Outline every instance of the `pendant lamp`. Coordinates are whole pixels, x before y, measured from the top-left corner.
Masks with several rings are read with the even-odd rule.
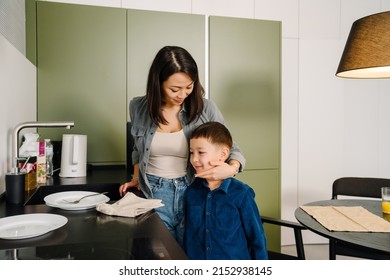
[[[353,24],[347,41],[337,70],[336,75],[337,77],[348,78],[367,79],[384,78],[390,78],[390,11],[388,11],[367,16],[357,20]]]

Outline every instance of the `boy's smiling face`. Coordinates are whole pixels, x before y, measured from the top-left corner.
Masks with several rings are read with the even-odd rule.
[[[192,165],[196,171],[196,173],[202,172],[210,169],[215,166],[210,165],[210,162],[221,161],[225,161],[229,154],[229,148],[216,144],[211,143],[208,139],[204,138],[194,138],[190,140],[190,161]]]

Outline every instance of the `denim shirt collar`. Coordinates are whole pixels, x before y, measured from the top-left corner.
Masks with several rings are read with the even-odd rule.
[[[210,189],[208,185],[206,180],[202,178],[198,178],[199,182],[199,187],[203,187],[209,190],[210,191],[214,192],[215,191],[221,191],[227,194],[229,191],[229,187],[231,182],[231,178],[224,179],[221,184],[217,189],[211,190]]]
[[[185,106],[184,102],[181,108],[181,112],[182,112],[186,113],[187,111],[186,104]]]

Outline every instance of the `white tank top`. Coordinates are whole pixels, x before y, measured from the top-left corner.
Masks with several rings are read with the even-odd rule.
[[[172,133],[168,133],[156,132],[151,143],[150,152],[149,163],[147,167],[146,173],[156,176],[170,179],[182,177],[186,175],[186,171],[188,156],[188,144],[185,136],[183,130]]]

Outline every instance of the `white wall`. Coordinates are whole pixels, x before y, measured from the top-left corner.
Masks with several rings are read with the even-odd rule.
[[[390,80],[347,80],[334,77],[352,22],[363,16],[390,9],[390,0],[207,0],[67,0],[69,1],[51,1],[139,9],[263,19],[278,20],[282,21],[282,70],[282,217],[294,221],[294,212],[297,206],[310,201],[328,199],[331,194],[331,184],[339,176],[359,176],[390,177],[390,109]],[[314,234],[307,234],[304,238],[305,242],[322,242],[325,241]],[[283,243],[287,244],[293,241],[291,233],[283,233]],[[30,105],[24,105],[23,110],[28,109]],[[25,93],[28,97],[34,93]]]
[[[0,194],[4,193],[5,185],[5,174],[11,170],[12,133],[14,128],[17,124],[25,121],[36,120],[36,68],[0,33],[0,93],[1,97],[0,108],[0,129],[1,133],[0,138]]]

